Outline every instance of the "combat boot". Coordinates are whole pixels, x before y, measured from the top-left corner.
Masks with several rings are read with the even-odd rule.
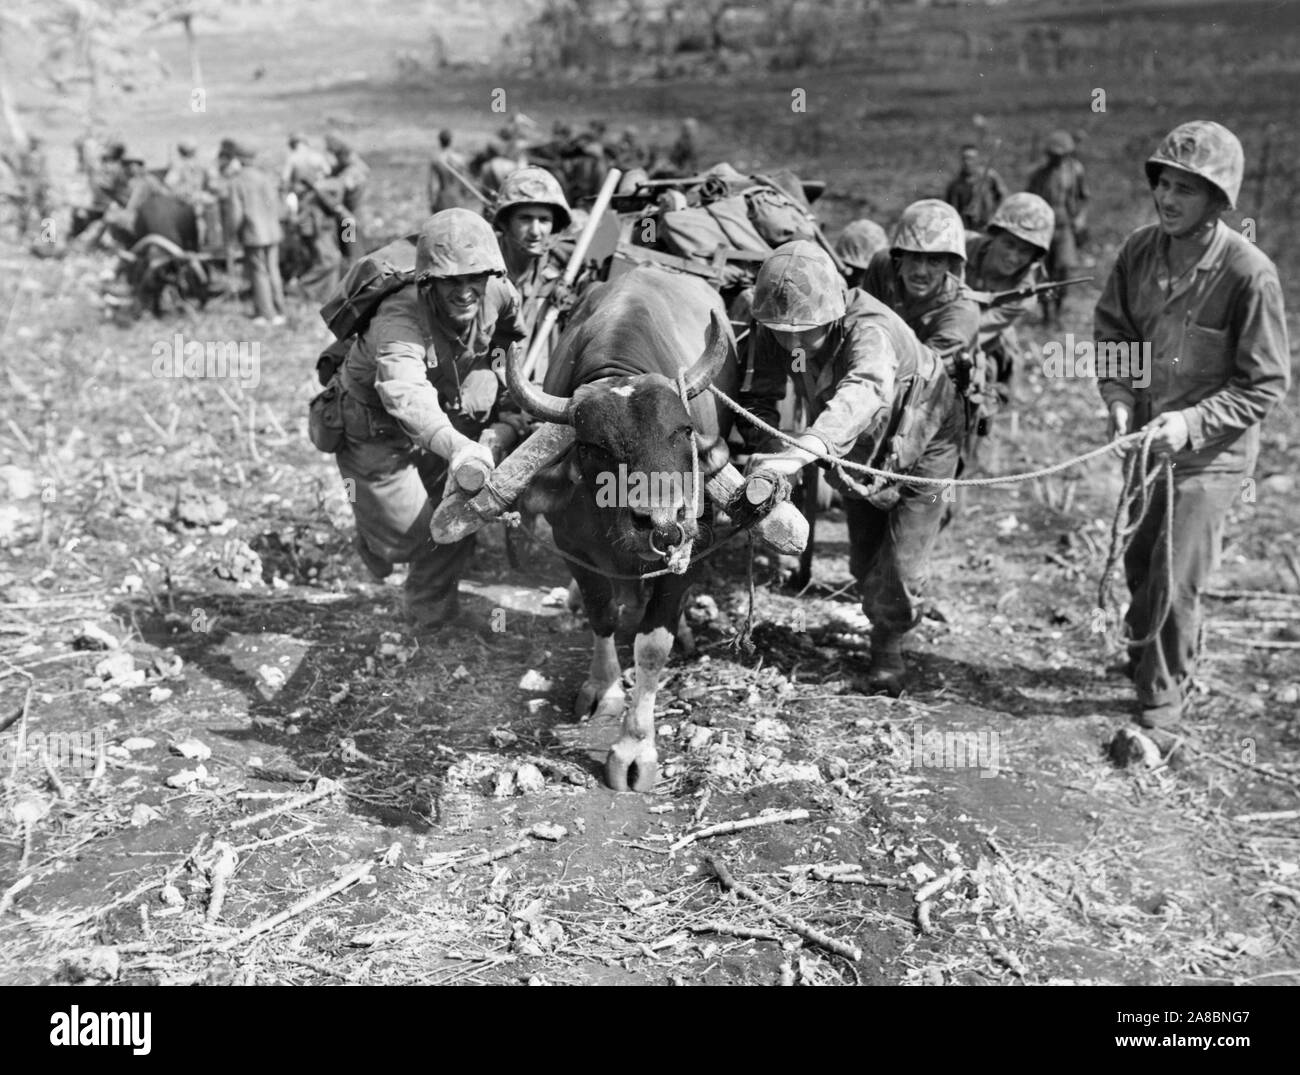
[[[872,631],[871,642],[872,659],[867,672],[867,687],[873,693],[886,693],[896,698],[905,687],[906,671],[901,652],[902,635],[877,629]]]
[[[422,631],[435,631],[457,623],[460,617],[458,594],[455,590],[443,598],[431,598],[412,594],[407,590],[403,596],[404,611],[406,618]]]
[[[354,540],[354,547],[363,561],[373,579],[377,581],[383,581],[391,575],[394,569],[394,564],[375,553],[370,549],[359,533]]]

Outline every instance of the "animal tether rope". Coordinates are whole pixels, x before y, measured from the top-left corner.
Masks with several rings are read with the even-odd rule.
[[[801,449],[830,465],[908,484],[973,487],[1020,483],[1052,475],[1079,464],[1140,443],[1138,451],[1129,454],[1124,465],[1124,481],[1112,521],[1109,551],[1098,589],[1098,607],[1105,611],[1112,603],[1114,567],[1122,561],[1143,519],[1152,507],[1151,489],[1162,477],[1166,492],[1164,525],[1165,583],[1152,629],[1145,638],[1127,642],[1131,648],[1150,644],[1162,629],[1172,607],[1173,575],[1173,465],[1166,456],[1156,468],[1150,468],[1150,447],[1155,431],[1150,429],[1121,436],[1096,449],[1040,469],[1023,473],[971,479],[942,479],[902,474],[832,457],[801,445],[796,439],[755,416],[715,386],[709,385],[709,390],[730,409],[766,433]],[[523,529],[525,536],[569,561],[612,579],[647,580],[673,573],[669,567],[638,574],[610,573]],[[691,558],[693,563],[711,556],[747,529],[742,526]],[[699,458],[692,437],[695,495],[699,496]],[[750,544],[750,624],[753,617],[752,536]],[[686,404],[684,374],[679,374],[678,387]],[[513,526],[518,524],[517,513],[511,513]]]

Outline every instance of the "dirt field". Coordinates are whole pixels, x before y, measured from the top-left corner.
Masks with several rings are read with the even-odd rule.
[[[300,299],[286,327],[255,330],[234,303],[178,320],[114,326],[95,302],[103,258],[34,259],[9,241],[0,252],[4,403],[0,429],[0,722],[6,725],[0,892],[20,884],[0,918],[0,982],[707,984],[1271,983],[1300,981],[1300,742],[1296,722],[1300,684],[1300,426],[1293,395],[1268,422],[1254,485],[1243,489],[1208,609],[1207,660],[1179,764],[1148,772],[1114,767],[1104,746],[1131,714],[1131,685],[1104,669],[1118,656],[1094,607],[1120,478],[1112,458],[1049,479],[971,492],[935,554],[934,612],[910,638],[914,688],[899,700],[862,695],[863,625],[851,589],[842,516],[821,521],[814,585],[801,597],[780,589],[773,560],[758,556],[753,654],[731,645],[748,605],[744,546],[713,557],[690,609],[700,653],[674,661],[660,699],[661,781],[652,796],[614,795],[598,779],[614,726],[573,722],[570,701],[585,673],[590,635],[551,595],[569,579],[557,556],[526,546],[512,571],[499,527],[485,533],[465,590],[482,629],[419,638],[400,623],[398,578],[371,584],[350,549],[352,522],[333,461],[311,449],[304,428],[324,326]],[[158,164],[175,138],[241,136],[278,155],[290,128],[342,130],[371,165],[375,238],[407,231],[421,218],[424,160],[442,124],[476,144],[501,122],[488,106],[495,87],[540,123],[597,116],[669,139],[683,114],[701,118],[715,158],[752,172],[781,163],[830,182],[819,212],[831,232],[861,212],[888,223],[908,201],[940,192],[962,141],[980,140],[1015,190],[1051,128],[1081,129],[1093,195],[1091,256],[1099,285],[1124,234],[1151,218],[1140,162],[1159,136],[1184,118],[1216,118],[1241,135],[1249,161],[1241,211],[1280,268],[1297,336],[1294,103],[1300,96],[1297,8],[1227,4],[1072,8],[1061,24],[1089,47],[1059,72],[1021,72],[1000,47],[1031,17],[1021,5],[909,19],[978,19],[990,60],[893,50],[812,70],[598,87],[508,77],[474,65],[424,82],[393,82],[394,55],[424,39],[396,22],[205,34],[209,111],[190,113],[183,47],[168,36],[155,43],[175,74],[114,117],[130,143]],[[985,453],[988,473],[1018,473],[1101,445],[1105,416],[1089,383],[1044,378],[1034,360],[1049,337],[1031,323],[1015,429],[1004,419]],[[257,378],[179,379],[154,376],[176,336],[256,345]],[[80,131],[71,109],[35,101],[57,153]],[[21,734],[63,752],[52,776],[13,750]],[[1068,298],[1066,331],[1088,334],[1096,285]],[[707,825],[794,811],[795,818],[685,841]],[[1156,30],[1171,46],[1147,69],[1130,43]],[[467,5],[446,26],[453,53],[474,29]],[[723,891],[715,866],[777,910]]]

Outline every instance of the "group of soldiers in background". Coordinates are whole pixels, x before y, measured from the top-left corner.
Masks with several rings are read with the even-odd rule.
[[[1054,229],[1050,246],[1043,264],[1047,279],[1060,281],[1072,277],[1081,264],[1081,250],[1087,243],[1087,189],[1084,166],[1077,156],[1077,139],[1066,130],[1051,132],[1046,141],[1046,159],[1028,178],[1024,190],[1043,199],[1054,212]],[[1006,184],[988,161],[981,166],[979,148],[969,143],[961,147],[961,166],[945,191],[944,200],[956,209],[966,229],[976,231],[985,227],[1007,194]],[[1040,298],[1045,322],[1059,328],[1065,288],[1044,293]]]

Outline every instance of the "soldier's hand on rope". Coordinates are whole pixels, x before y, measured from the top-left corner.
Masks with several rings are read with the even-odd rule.
[[[1152,450],[1161,455],[1178,453],[1187,445],[1190,439],[1190,431],[1186,419],[1180,411],[1170,411],[1160,415],[1147,427],[1154,432],[1151,443]]]
[[[1108,439],[1114,440],[1124,436],[1131,432],[1132,422],[1132,409],[1129,404],[1121,402],[1110,403],[1109,413]]]
[[[767,453],[756,453],[750,456],[746,470],[747,474],[763,471],[771,472],[785,477],[792,477],[809,464],[816,461],[826,448],[819,438],[808,433],[794,439],[802,446],[788,445],[783,451]]]

